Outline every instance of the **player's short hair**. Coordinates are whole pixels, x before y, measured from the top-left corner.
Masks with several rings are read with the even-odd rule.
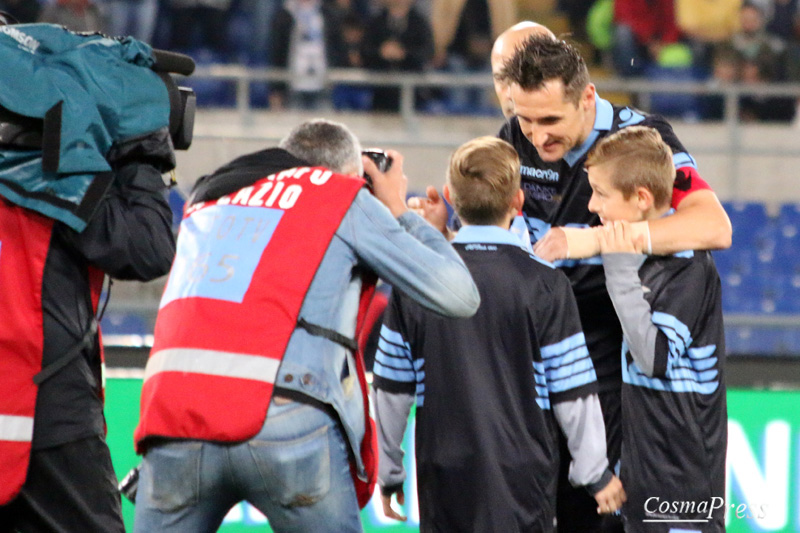
[[[614,187],[620,191],[625,199],[629,199],[638,187],[644,187],[653,194],[655,207],[659,208],[667,205],[671,202],[675,173],[672,151],[662,138],[658,131],[650,127],[640,126],[629,126],[599,141],[587,157],[585,168],[608,164],[614,165],[611,174]]]
[[[520,187],[520,161],[515,149],[507,142],[495,137],[484,136],[469,141],[454,151],[450,158],[447,174],[447,179],[450,189],[450,197],[457,215],[467,224],[482,225],[493,225],[503,221],[516,194]]]
[[[552,36],[538,34],[528,37],[517,50],[513,57],[506,63],[500,75],[504,81],[516,84],[524,91],[532,91],[541,89],[548,81],[560,79],[564,86],[564,99],[577,105],[585,88],[590,82],[589,72],[584,60],[578,50],[568,42],[552,38]]]
[[[290,131],[279,143],[279,147],[312,166],[320,166],[325,167],[335,172],[345,174],[355,173],[359,175],[363,173],[363,166],[361,158],[361,145],[356,136],[343,124],[323,119],[313,119],[300,124]]]

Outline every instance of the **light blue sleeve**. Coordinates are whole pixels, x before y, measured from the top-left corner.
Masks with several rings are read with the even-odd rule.
[[[387,208],[365,190],[358,194],[336,234],[353,249],[360,261],[370,268],[380,277],[421,305],[444,315],[458,317],[469,317],[475,313],[480,303],[479,294],[467,268],[459,256],[442,234],[417,215],[409,211],[395,219]]]

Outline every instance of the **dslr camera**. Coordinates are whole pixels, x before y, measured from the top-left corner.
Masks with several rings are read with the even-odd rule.
[[[384,173],[390,169],[392,164],[392,158],[384,151],[380,149],[364,149],[361,154],[372,160],[378,169],[379,172]],[[372,177],[365,172],[363,176],[371,190],[373,184]]]

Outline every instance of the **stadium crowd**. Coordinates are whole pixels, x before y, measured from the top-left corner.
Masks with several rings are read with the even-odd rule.
[[[362,68],[378,72],[428,72],[468,73],[489,72],[488,54],[492,41],[527,8],[519,3],[495,0],[1,0],[0,7],[24,22],[55,22],[77,31],[99,31],[115,35],[131,35],[160,48],[190,53],[199,64],[228,63],[286,68],[296,74],[290,83],[255,89],[253,104],[275,108],[294,107],[397,111],[398,88],[337,85],[329,91],[323,80],[327,68]],[[713,86],[734,83],[800,82],[800,8],[797,0],[722,0],[700,3],[689,0],[560,0],[552,3],[554,15],[566,21],[565,29],[583,48],[592,68],[603,69],[617,76],[660,80],[669,79],[707,81]],[[490,92],[475,89],[425,90],[416,92],[416,108],[430,113],[495,114],[497,110]],[[723,96],[681,96],[663,99],[657,112],[694,120],[721,120],[724,113]],[[797,105],[793,98],[746,95],[740,99],[740,120],[791,122]],[[201,105],[233,104],[234,92],[222,82],[198,87]]]

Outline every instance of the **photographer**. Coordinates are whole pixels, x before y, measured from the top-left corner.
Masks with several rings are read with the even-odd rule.
[[[274,148],[242,156],[199,181],[188,203],[179,236],[176,259],[162,299],[142,393],[140,424],[135,433],[138,452],[145,454],[136,500],[135,531],[214,531],[234,504],[246,499],[266,515],[275,531],[362,531],[358,508],[365,505],[374,487],[377,445],[368,411],[363,361],[354,349],[360,307],[365,309],[373,272],[426,307],[449,316],[472,316],[480,303],[477,290],[463,262],[439,232],[405,207],[406,182],[401,154],[390,151],[391,167],[383,174],[369,157],[362,157],[359,140],[343,125],[316,119],[299,125]],[[372,178],[373,197],[360,177],[364,171]]]

